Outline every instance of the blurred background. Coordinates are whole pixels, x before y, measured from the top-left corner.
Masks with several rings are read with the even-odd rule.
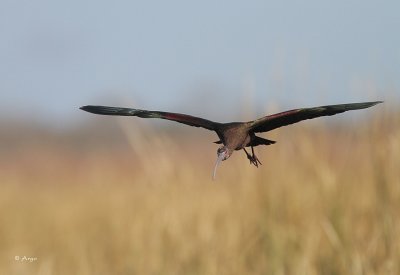
[[[0,258],[0,273],[11,274],[398,274],[400,270],[400,171],[400,122],[398,109],[400,102],[400,35],[400,2],[346,1],[324,2],[311,0],[286,2],[250,1],[141,1],[4,1],[0,2]],[[262,135],[279,143],[256,150],[263,165],[258,169],[250,166],[244,153],[237,152],[219,168],[217,182],[211,182],[211,173],[216,156],[215,133],[166,121],[96,116],[80,111],[79,107],[86,104],[113,105],[186,113],[217,121],[242,121],[293,108],[384,99],[385,103],[372,108],[306,122]]]

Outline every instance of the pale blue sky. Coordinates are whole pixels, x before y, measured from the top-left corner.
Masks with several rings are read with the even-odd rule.
[[[296,107],[379,99],[399,94],[400,82],[400,1],[243,1],[103,1],[1,0],[0,5],[0,99],[2,112],[33,114],[47,121],[71,121],[80,117],[77,107],[86,104],[112,104],[127,105],[134,100],[137,107],[185,112],[200,115],[215,113],[205,117],[218,118],[217,109],[231,118],[243,101],[264,108],[270,102],[277,102],[283,106]],[[126,98],[126,104],[121,103]]]

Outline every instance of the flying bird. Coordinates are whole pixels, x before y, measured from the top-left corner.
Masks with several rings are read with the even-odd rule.
[[[135,116],[143,118],[156,118],[174,121],[191,126],[200,127],[216,132],[219,138],[215,143],[223,145],[217,149],[217,160],[214,167],[213,174],[213,179],[215,179],[217,168],[221,161],[228,159],[234,151],[243,150],[251,164],[257,167],[262,164],[254,152],[254,147],[261,145],[270,145],[276,143],[275,141],[263,138],[256,135],[256,133],[268,132],[277,128],[299,122],[303,120],[311,119],[323,116],[330,116],[348,111],[368,108],[377,104],[382,103],[382,101],[369,102],[331,105],[309,108],[300,108],[262,117],[248,122],[238,122],[220,123],[189,115],[169,112],[143,110],[139,109],[116,107],[87,105],[79,108],[85,111],[95,114],[104,115],[127,116]],[[246,150],[246,146],[251,148],[251,154]]]

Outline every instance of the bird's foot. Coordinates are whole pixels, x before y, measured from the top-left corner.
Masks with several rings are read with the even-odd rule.
[[[257,159],[256,155],[253,154],[252,156],[250,155],[247,156],[250,162],[250,164],[252,164],[256,166],[257,167],[260,165],[258,164],[262,165],[262,164],[258,158]]]
[[[253,146],[252,149],[252,154],[250,155],[244,147],[243,150],[245,151],[246,155],[250,162],[250,166],[252,164],[257,167],[260,165],[258,164],[262,165],[262,164],[258,158],[256,156],[254,152]]]

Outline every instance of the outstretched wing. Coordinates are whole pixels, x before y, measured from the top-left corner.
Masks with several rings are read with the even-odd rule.
[[[192,116],[183,114],[167,112],[155,111],[143,110],[137,109],[116,107],[100,106],[87,105],[80,108],[85,111],[96,114],[105,115],[128,116],[135,116],[143,118],[156,118],[169,120],[174,121],[188,125],[198,127],[202,127],[209,130],[214,130],[218,127],[219,123],[197,117]]]
[[[363,109],[368,108],[382,102],[383,101],[378,101],[374,102],[355,103],[334,105],[323,106],[311,108],[306,108],[296,109],[267,116],[249,122],[250,127],[251,131],[256,132],[266,132],[284,126],[292,124],[299,122],[303,120],[311,119],[323,116],[330,116],[351,110]]]

